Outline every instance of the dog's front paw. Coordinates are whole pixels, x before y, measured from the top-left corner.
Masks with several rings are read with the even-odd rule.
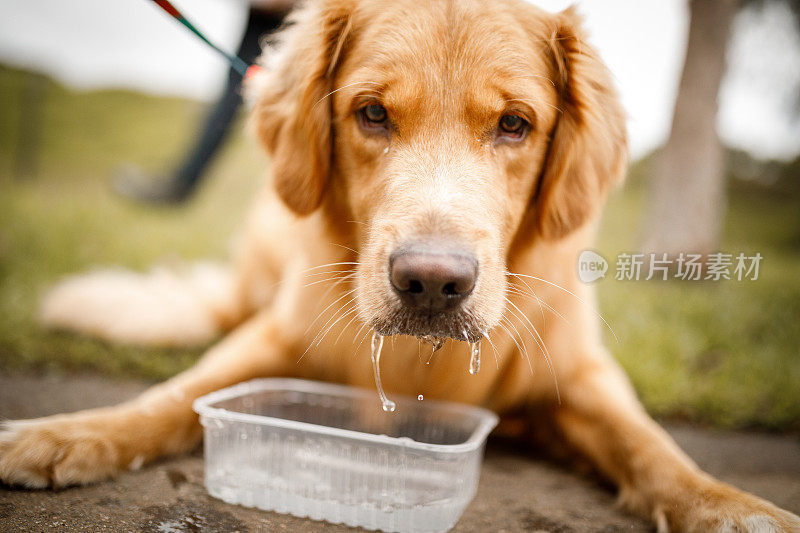
[[[653,518],[656,524],[658,533],[681,531],[688,532],[755,533],[788,532],[800,533],[800,517],[782,509],[766,501],[717,481],[704,483],[699,491],[683,495],[669,504],[656,505],[653,511]]]
[[[60,487],[72,485],[82,485],[106,479],[115,475],[119,467],[119,454],[116,447],[97,424],[79,417],[70,415],[32,420],[5,421],[0,428],[0,480],[6,484],[32,488]]]

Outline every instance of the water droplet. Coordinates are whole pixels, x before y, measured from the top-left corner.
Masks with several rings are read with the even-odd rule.
[[[422,401],[424,398],[422,394],[419,394],[417,398],[420,401]]]
[[[433,348],[432,354],[441,349],[444,344],[445,339],[437,337],[430,335],[426,335],[421,337],[421,339],[431,344]]]
[[[394,412],[396,408],[396,403],[388,399],[384,391],[381,383],[379,366],[384,337],[377,332],[373,332],[373,335],[371,345],[371,357],[373,365],[374,376],[382,406],[382,409],[386,412]]]
[[[480,369],[480,364],[481,348],[480,341],[471,343],[471,356],[469,366],[469,373],[473,375],[477,374]]]

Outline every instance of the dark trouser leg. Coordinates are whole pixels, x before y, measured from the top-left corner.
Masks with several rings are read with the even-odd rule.
[[[198,184],[217,151],[228,135],[242,101],[241,90],[242,78],[236,71],[230,69],[226,86],[222,95],[206,119],[200,135],[175,173],[169,188],[173,191],[175,199],[182,199],[189,196]],[[269,14],[251,9],[246,29],[237,53],[248,65],[257,58],[261,51],[260,41],[263,36],[277,29],[283,21],[283,14]]]

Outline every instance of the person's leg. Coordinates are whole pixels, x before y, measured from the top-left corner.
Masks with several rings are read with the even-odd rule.
[[[201,135],[176,173],[173,181],[175,191],[180,195],[187,196],[194,190],[217,151],[229,133],[242,100],[241,90],[242,76],[230,68],[227,84],[222,96],[206,120]],[[279,27],[283,19],[283,15],[266,15],[252,9],[237,55],[250,65],[261,52],[261,39],[264,34],[271,32]]]
[[[242,102],[241,90],[242,76],[234,70],[230,68],[226,86],[221,96],[207,117],[199,135],[172,176],[164,180],[154,181],[130,174],[122,177],[116,184],[118,191],[127,196],[150,202],[176,203],[185,200],[193,193],[219,148],[226,138],[236,117],[238,109]],[[264,35],[277,29],[282,23],[285,13],[268,13],[251,8],[248,18],[248,22],[237,54],[248,64],[252,63],[261,52],[261,40]]]

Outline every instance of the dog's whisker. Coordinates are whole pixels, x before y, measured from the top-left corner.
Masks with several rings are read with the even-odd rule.
[[[311,349],[311,348],[320,345],[316,342],[319,337],[320,342],[324,336],[324,333],[321,338],[320,336],[329,322],[341,312],[343,308],[350,304],[354,300],[350,300],[337,309],[322,328],[318,331],[309,343],[306,349],[297,360],[296,364],[299,364],[300,362]],[[317,320],[320,316],[322,315],[318,315]]]
[[[543,320],[543,323],[546,327],[546,317],[543,311],[544,307],[566,323],[571,325],[571,322],[562,314],[544,300],[534,294],[531,294],[523,290],[521,290],[515,287],[509,287],[510,292],[526,298],[533,299],[538,303]]]
[[[332,331],[335,326],[348,316],[357,311],[357,305],[353,299],[347,305],[349,306],[345,311],[344,308],[340,309],[341,315],[327,328],[322,336],[317,342],[315,346],[319,346],[327,335]]]
[[[313,267],[299,272],[298,276],[302,278],[310,278],[316,276],[332,275],[331,279],[335,279],[343,274],[355,275],[357,272],[356,268],[339,270],[328,271],[310,272],[313,270],[317,270],[326,267],[336,266],[338,263],[333,263],[326,265],[321,265],[318,267]],[[304,288],[312,285],[316,282],[321,280],[315,280],[303,285]],[[287,278],[278,283],[283,283],[289,280]]]
[[[343,269],[345,270],[322,271],[318,272],[314,272],[306,274],[302,277],[308,277],[325,275],[330,274],[353,273],[357,272],[356,269]]]
[[[532,335],[534,340],[537,344],[547,364],[552,377],[553,377],[556,392],[559,404],[561,403],[560,393],[557,376],[550,355],[543,338],[535,326],[530,320],[510,299],[506,298],[506,301],[517,310],[522,317],[525,318],[530,326],[530,328],[522,324],[528,331]],[[517,313],[513,313],[517,316]]]
[[[528,321],[531,324],[529,328],[521,318],[528,319],[523,314],[522,318],[515,312],[509,309],[509,312],[516,318],[520,320],[520,324],[523,328],[523,329],[529,333],[548,363],[549,365],[549,356],[545,345],[534,325]],[[511,326],[514,326],[513,322]]]
[[[303,278],[315,275],[323,275],[338,271],[319,272],[317,273],[305,274],[313,270],[342,264],[346,263],[330,263],[329,264],[312,267],[294,273],[290,276],[286,276],[279,280],[269,285],[270,288],[283,286],[291,282],[297,281],[297,278]],[[347,263],[357,265],[361,263]],[[356,270],[352,268],[352,272],[356,272]]]
[[[346,281],[348,281],[351,277],[355,275],[355,272],[350,275],[346,276],[342,279],[332,284],[323,294],[320,299],[320,301],[324,301],[333,290],[338,286]],[[354,287],[353,290],[357,290],[357,287]]]
[[[357,262],[334,262],[315,266],[307,268],[298,272],[298,275],[307,273],[308,272],[325,268],[350,265],[356,267],[360,265],[360,262],[356,261]]]
[[[531,362],[528,347],[527,349],[527,344],[524,339],[524,337],[517,327],[511,319],[507,317],[505,317],[509,325],[513,328],[520,340],[523,346],[524,350],[524,355],[528,362],[529,366],[531,366]],[[527,330],[527,328],[524,323],[520,319],[520,324],[523,328]],[[509,310],[514,317],[518,318],[513,311]],[[531,367],[531,373],[533,370]]]
[[[362,337],[361,340],[355,350],[354,353],[358,353],[358,352],[366,339],[367,338],[369,337],[372,330],[369,328],[367,328]]]
[[[528,286],[529,291],[535,299],[539,307],[543,322],[543,327],[547,328],[546,327],[546,320],[542,304],[543,302],[538,296],[533,289]],[[522,288],[518,287],[512,280],[508,280],[508,288],[519,294],[530,298],[531,296],[525,292]]]
[[[331,245],[343,248],[344,249],[352,252],[358,256],[359,252],[354,249],[344,245],[337,243],[328,243]]]
[[[367,322],[362,321],[362,325],[361,326],[356,332],[354,336],[353,335],[352,343],[354,346],[356,340],[360,335],[363,329],[367,326]],[[356,350],[353,352],[355,353],[358,351]]]
[[[327,307],[314,319],[306,330],[304,334],[307,334],[311,328],[328,309],[342,299],[356,291],[358,287],[354,287],[354,288],[348,291],[335,300]],[[332,290],[342,283],[346,281],[349,276],[340,279],[334,283],[325,291],[320,299],[321,301],[325,301],[328,296]]]
[[[320,278],[310,281],[304,286],[311,286],[312,284],[339,279],[344,279],[349,278],[354,276],[356,274],[353,272],[349,273],[343,272],[335,273],[325,272],[323,273],[319,273],[319,275],[327,275],[327,278]]]
[[[590,308],[595,315],[600,318],[612,334],[617,342],[619,342],[619,340],[613,329],[610,325],[600,313],[594,309],[594,307],[572,292],[565,288],[553,282],[535,276],[515,273],[506,271],[507,276],[508,275],[533,279],[545,283],[561,290],[574,297],[580,302]]]
[[[519,319],[521,324],[528,332],[532,334],[530,327],[535,329],[535,327],[525,314],[507,297],[505,297],[505,301],[515,309],[507,309],[515,318]],[[525,320],[530,326],[529,328],[524,322]]]
[[[525,319],[530,327],[525,326],[525,323],[521,324],[533,335],[534,331],[541,341],[542,340],[543,353],[547,356],[548,354],[546,348],[544,345],[543,340],[536,327],[523,311],[507,297],[505,299],[507,303],[514,307],[515,310],[514,315],[521,319]]]
[[[345,303],[341,304],[337,310],[329,317],[325,324],[321,327],[319,331],[312,341],[312,342],[316,342],[317,338],[321,333],[326,331],[326,329],[331,322],[335,320],[338,315],[346,308],[355,303],[355,298],[350,297]],[[346,294],[338,300],[340,300],[345,296],[349,296]],[[324,337],[324,333],[322,336]],[[317,345],[320,343],[316,343]]]
[[[351,278],[334,277],[325,279],[321,280],[318,280],[314,282],[303,285],[303,289],[317,285],[333,282],[331,287],[335,288],[336,286],[341,284],[349,280]]]
[[[353,315],[353,316],[348,322],[342,329],[339,334],[336,338],[334,342],[334,346],[338,345],[339,340],[341,339],[343,335],[350,326],[359,316],[357,312]],[[357,307],[354,307],[354,310],[357,311]]]
[[[334,305],[343,299],[357,290],[358,289],[354,288],[344,294],[335,300],[330,304],[320,313],[316,317],[307,328],[304,333],[306,335],[313,326],[319,319],[322,316]]]
[[[531,296],[518,289],[509,286],[507,289],[507,294],[518,295],[516,296],[531,298]],[[538,305],[542,319],[542,323],[544,328],[546,328],[546,319],[544,314],[544,310],[541,302],[537,298],[536,302]]]
[[[524,279],[520,278],[516,280],[512,279],[507,280],[509,286],[513,287],[525,294],[526,294],[535,298],[543,303],[547,303],[538,296],[536,292],[531,285],[527,283]]]
[[[351,304],[353,304],[353,300],[350,300],[338,308],[329,320],[329,322],[333,321],[328,327],[328,323],[320,329],[311,341],[309,345],[317,347],[321,344],[325,337],[335,325],[338,322],[351,311],[352,311]]]
[[[508,321],[507,317],[503,317],[498,325],[509,337],[516,346],[519,352],[521,357],[525,357],[528,361],[529,367],[532,375],[534,370],[530,364],[530,360],[526,357],[526,353],[513,334],[507,326],[502,321]]]
[[[313,341],[312,343],[309,343],[307,347],[301,355],[297,360],[295,364],[297,365],[298,364],[302,361],[305,356],[311,349],[313,345]]]
[[[342,261],[340,262],[332,262],[320,265],[313,266],[303,270],[299,273],[302,273],[310,271],[334,266],[338,266],[349,265],[356,266],[361,263],[357,261]]]
[[[337,275],[327,278],[319,280],[316,280],[307,284],[303,285],[303,287],[308,287],[319,284],[333,281],[337,280],[334,286],[354,277],[356,273],[352,273],[345,276]]]
[[[539,346],[546,361],[554,380],[555,380],[556,392],[558,392],[558,378],[556,377],[555,370],[552,363],[552,359],[550,356],[550,352],[547,348],[547,344],[545,344],[544,339],[534,324],[525,315],[525,318],[530,326],[527,331],[533,330],[532,334],[535,335],[534,339]],[[522,314],[522,311],[510,300],[507,301]],[[561,400],[561,396],[559,393],[559,403]]]
[[[531,374],[533,376],[534,372],[529,359],[523,349],[519,344],[510,329],[501,322],[498,326],[503,330],[514,343],[516,345],[521,357],[527,361],[528,363]]]
[[[529,352],[523,336],[517,327],[514,323],[510,318],[506,316],[505,318],[509,326],[514,329],[514,331],[519,338],[523,346],[526,356]],[[513,317],[518,318],[514,312],[510,309],[506,308],[512,315]],[[525,327],[524,324],[521,323],[522,326]]]
[[[483,334],[487,339],[491,346],[493,351],[496,364],[496,369],[499,370],[499,362],[498,353],[496,348],[488,332],[483,332]]]

